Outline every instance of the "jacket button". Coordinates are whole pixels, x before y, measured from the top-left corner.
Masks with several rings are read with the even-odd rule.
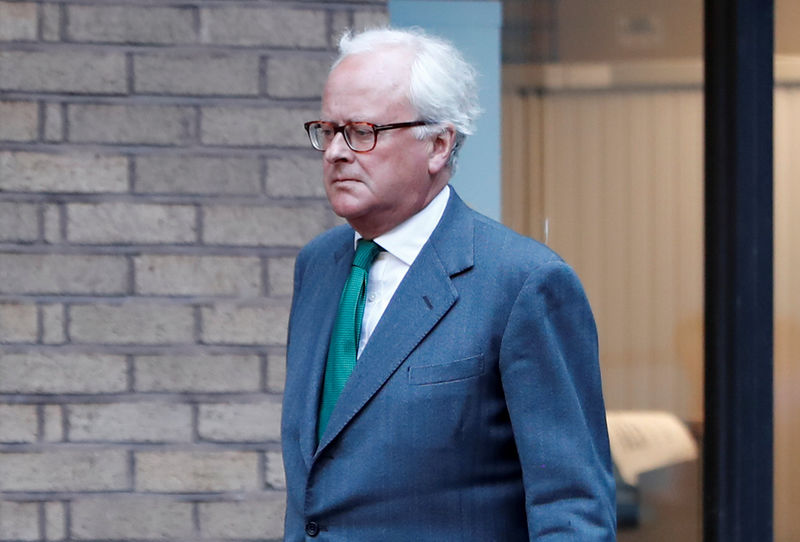
[[[313,521],[308,521],[305,526],[305,531],[308,536],[312,537],[316,537],[319,533],[320,529],[318,524]]]

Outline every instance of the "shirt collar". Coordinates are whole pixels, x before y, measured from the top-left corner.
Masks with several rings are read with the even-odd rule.
[[[409,266],[413,263],[441,219],[449,199],[450,187],[446,185],[427,206],[388,232],[375,238],[374,241],[389,253],[396,257],[404,263]],[[354,243],[363,236],[355,231]]]

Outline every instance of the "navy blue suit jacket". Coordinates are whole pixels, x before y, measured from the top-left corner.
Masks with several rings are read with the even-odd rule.
[[[329,338],[340,295],[353,257],[353,231],[348,225],[332,229],[309,243],[297,257],[287,357],[287,375],[283,405],[282,442],[287,485],[285,541],[314,540],[358,542],[389,541],[416,542],[611,541],[615,539],[614,489],[599,372],[595,323],[576,274],[551,250],[469,209],[453,191],[442,219],[404,278],[363,352],[336,405],[320,443],[316,441],[317,416]]]

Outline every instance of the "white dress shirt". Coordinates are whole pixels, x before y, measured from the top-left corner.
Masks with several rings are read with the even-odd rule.
[[[366,299],[362,321],[361,332],[358,351],[358,357],[362,352],[400,283],[441,219],[448,201],[450,192],[448,185],[422,210],[388,232],[373,240],[384,249],[376,258],[369,272],[367,286]],[[354,243],[362,236],[356,232]]]

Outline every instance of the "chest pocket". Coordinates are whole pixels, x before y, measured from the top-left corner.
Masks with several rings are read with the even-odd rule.
[[[410,385],[427,385],[458,381],[481,375],[484,370],[484,359],[482,354],[454,361],[438,364],[419,366],[413,366],[409,368],[408,376]]]

